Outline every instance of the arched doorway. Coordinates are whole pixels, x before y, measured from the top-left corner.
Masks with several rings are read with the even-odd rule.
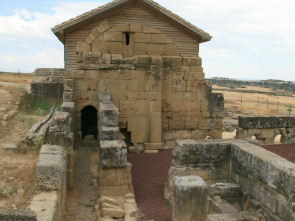
[[[97,110],[95,107],[91,106],[87,106],[83,108],[81,112],[81,125],[82,139],[84,139],[84,137],[88,135],[92,135],[97,139],[98,130],[97,125]]]

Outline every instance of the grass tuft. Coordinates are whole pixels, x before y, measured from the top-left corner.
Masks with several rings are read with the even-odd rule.
[[[57,106],[57,107],[61,106],[61,101],[52,101],[43,99],[31,98],[30,98],[26,109],[26,113],[28,114],[32,114],[42,116],[47,115],[50,111],[50,110],[53,106]]]

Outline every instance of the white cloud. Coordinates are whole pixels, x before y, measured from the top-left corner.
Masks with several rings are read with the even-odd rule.
[[[205,1],[197,0],[185,0],[185,2],[177,0],[155,0],[160,4],[207,32],[214,36],[211,42],[201,44],[200,52],[206,72],[215,74],[226,73],[230,76],[244,75],[262,78],[258,76],[270,76],[276,74],[280,76],[279,72],[281,67],[289,67],[284,70],[285,78],[291,78],[295,81],[295,74],[291,72],[295,69],[295,65],[289,57],[295,57],[295,0],[289,0],[234,0],[209,0]],[[106,3],[111,0],[96,2],[87,2],[83,1],[77,2],[59,2],[48,10],[48,14],[36,11],[32,11],[28,8],[19,9],[9,16],[0,16],[0,67],[7,67],[14,64],[19,68],[23,67],[32,69],[44,66],[49,67],[63,66],[63,47],[51,31],[51,28],[60,23]]]
[[[3,59],[5,62],[10,63],[15,63],[19,62],[22,57],[20,55],[12,53],[7,53],[6,55],[2,55],[1,54],[0,59]]]
[[[219,49],[209,48],[205,50],[200,53],[201,58],[203,56],[210,57],[208,56],[214,57],[218,57],[226,59],[230,59],[230,58],[234,57],[234,52],[232,51],[227,50],[223,49]]]

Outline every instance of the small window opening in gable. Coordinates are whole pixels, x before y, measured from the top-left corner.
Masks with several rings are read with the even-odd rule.
[[[128,32],[125,33],[126,41],[126,42],[127,47],[130,43],[130,33]]]

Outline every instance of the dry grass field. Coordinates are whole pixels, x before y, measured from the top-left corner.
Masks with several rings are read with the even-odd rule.
[[[238,88],[234,91],[230,90],[226,87],[221,87],[213,84],[213,92],[224,93],[225,105],[228,111],[232,111],[240,115],[285,115],[294,114],[295,110],[295,96],[278,96],[259,93],[259,91],[264,92],[271,92],[275,93],[279,91],[274,91],[268,88],[259,87],[255,86],[250,86],[243,88]],[[249,91],[249,93],[244,93],[245,89]],[[290,112],[290,104],[292,109]],[[243,89],[243,92],[239,91]]]
[[[10,208],[25,208],[31,197],[34,192],[35,169],[37,158],[36,152],[30,150],[24,151],[24,149],[14,150],[4,150],[0,147],[0,207],[9,209]],[[0,74],[0,144],[7,143],[12,143],[16,144],[20,147],[22,146],[21,141],[24,140],[27,133],[34,123],[43,118],[42,116],[29,115],[25,112],[22,106],[20,106],[20,96],[26,89],[30,88],[30,84],[32,79],[31,75],[19,75]]]

